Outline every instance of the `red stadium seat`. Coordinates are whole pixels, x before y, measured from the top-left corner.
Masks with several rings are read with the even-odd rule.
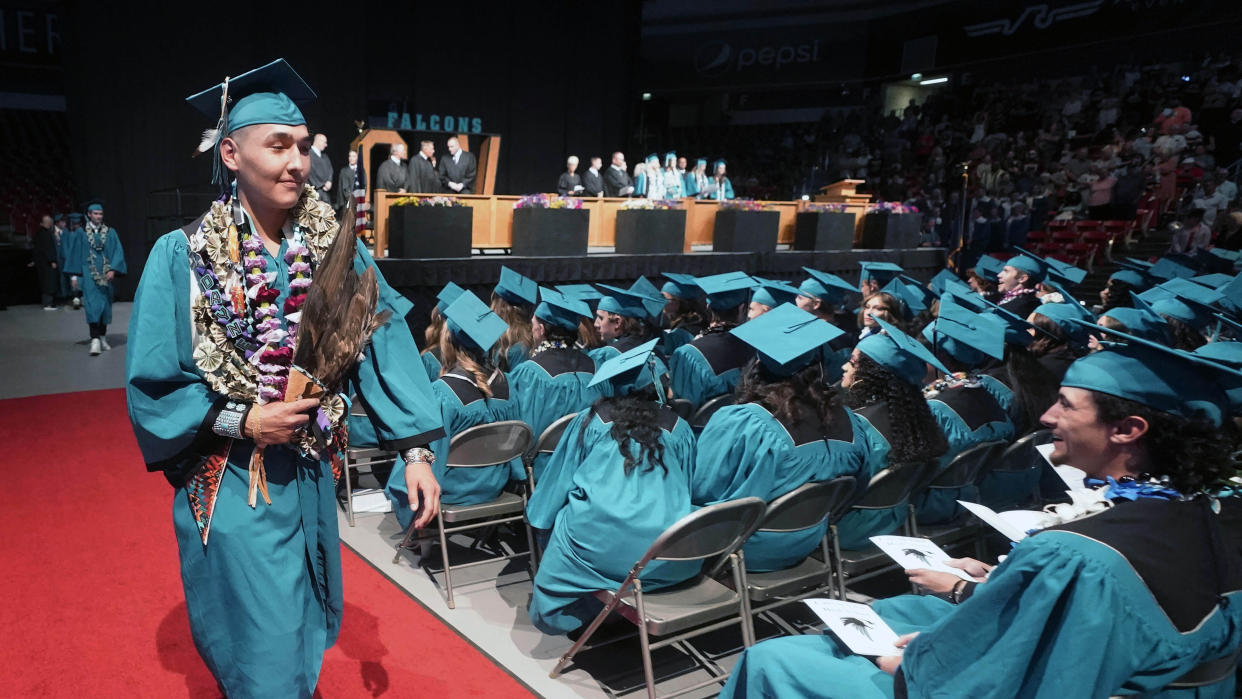
[[[1065,229],[1067,230],[1054,231],[1052,234],[1052,240],[1061,244],[1067,244],[1079,242],[1080,234],[1076,231],[1072,229]]]
[[[1093,246],[1094,250],[1090,261],[1093,263],[1103,260],[1111,262],[1111,251],[1113,240],[1111,233],[1106,230],[1104,231],[1094,231],[1083,234],[1082,243]]]
[[[1072,264],[1083,266],[1089,272],[1093,272],[1093,262],[1097,249],[1097,245],[1081,242],[1068,244],[1065,248],[1065,255],[1076,259]]]
[[[1045,231],[1030,231],[1027,235],[1027,242],[1029,247],[1035,247],[1044,242],[1050,239],[1050,235]]]

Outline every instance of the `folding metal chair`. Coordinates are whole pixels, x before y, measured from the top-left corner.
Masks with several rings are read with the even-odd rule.
[[[476,468],[502,465],[523,456],[530,446],[532,439],[531,428],[522,421],[512,420],[478,425],[458,433],[451,439],[446,461],[447,468]],[[470,505],[441,504],[436,516],[445,580],[448,608],[455,608],[447,535],[511,522],[523,521],[532,559],[535,551],[533,532],[525,521],[526,494],[503,492],[495,499],[485,503]],[[393,564],[398,563],[403,552],[416,537],[418,531],[412,523],[395,553]],[[514,553],[456,566],[462,568],[528,555],[523,553]],[[475,522],[471,524],[449,528],[444,525],[459,522]]]
[[[343,506],[346,512],[349,527],[355,526],[355,513],[353,507],[353,487],[351,473],[365,467],[373,472],[376,466],[393,462],[397,457],[396,453],[384,450],[377,447],[347,447],[344,457],[344,499]],[[351,401],[350,416],[355,417],[366,417],[367,413],[361,401],[355,399]]]
[[[740,591],[747,589],[740,547],[758,526],[767,506],[760,498],[749,497],[708,506],[686,515],[664,531],[635,564],[627,577],[616,590],[599,591],[594,594],[605,606],[549,674],[556,679],[569,665],[606,618],[615,611],[638,628],[647,696],[651,699],[656,697],[651,651],[680,643],[713,677],[664,696],[672,697],[725,681],[729,674],[683,642],[687,639],[737,623],[741,628],[744,646],[749,647],[754,641],[747,595]],[[656,560],[703,561],[703,568],[698,576],[672,587],[644,592],[640,575],[647,565]],[[733,590],[712,578],[726,564],[730,567],[734,584]],[[654,635],[663,637],[654,644],[649,637]]]
[[[669,403],[670,407],[683,419],[689,422],[694,411],[692,402],[684,398],[674,398]]]
[[[959,453],[928,485],[926,490],[956,490],[977,484],[987,469],[994,464],[1000,453],[1009,445],[1004,441],[996,440],[975,445]],[[917,507],[914,535],[928,538],[945,548],[973,540],[978,544],[981,527],[975,519],[967,518],[963,521],[943,525],[917,526]],[[975,555],[982,558],[982,553],[977,550]]]
[[[696,433],[700,432],[707,423],[712,415],[721,408],[734,404],[735,400],[734,394],[730,393],[714,397],[705,402],[694,414],[690,422],[691,426]]]
[[[1242,647],[1223,657],[1201,663],[1173,682],[1165,686],[1164,689],[1188,689],[1208,686],[1219,683],[1224,681],[1237,671],[1239,660],[1242,656]]]
[[[830,481],[805,484],[777,498],[768,504],[764,517],[757,532],[793,532],[808,529],[841,514],[850,507],[857,489],[856,479],[851,476],[843,476]],[[821,540],[821,559],[809,554],[803,561],[787,569],[759,573],[747,572],[747,591],[752,607],[752,614],[760,614],[826,591],[835,596],[829,538],[827,530]],[[793,635],[799,633],[776,615],[764,616]]]
[[[993,474],[1029,475],[1035,483],[1030,502],[1019,501],[1013,505],[1018,507],[1029,505],[1039,507],[1045,500],[1040,484],[1040,480],[1034,477],[1036,473],[1043,473],[1046,469],[1046,461],[1035,449],[1036,445],[1047,444],[1051,439],[1051,430],[1041,429],[1030,433],[1016,440],[1003,450],[994,461],[994,465],[981,474],[980,481]],[[1056,478],[1056,486],[1063,492],[1064,487],[1059,478]]]
[[[885,510],[904,506],[908,510],[900,531],[907,535],[913,535],[913,518],[908,508],[910,495],[926,487],[937,467],[936,461],[893,464],[873,477],[860,497],[849,510]],[[832,545],[833,568],[837,575],[840,599],[846,599],[846,577],[850,578],[856,582],[865,580],[897,568],[895,563],[885,554],[873,545],[868,544],[866,548],[857,550],[841,549],[836,522],[831,522],[829,532]]]
[[[571,413],[556,420],[546,428],[533,445],[523,456],[523,461],[526,477],[527,498],[532,497],[535,485],[533,466],[535,461],[540,454],[550,454],[554,452],[568,424],[576,417],[578,413]],[[537,571],[538,560],[541,559],[542,551],[532,548],[532,569]]]

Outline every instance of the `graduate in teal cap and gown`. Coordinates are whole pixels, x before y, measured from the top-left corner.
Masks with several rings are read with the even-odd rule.
[[[954,302],[951,294],[941,299],[938,318],[923,330],[922,334],[944,366],[955,371],[939,378],[923,389],[932,413],[945,435],[949,448],[938,460],[942,470],[960,453],[973,446],[990,441],[1010,442],[1016,432],[1009,413],[993,392],[1003,391],[1012,395],[1009,389],[990,377],[979,375],[976,370],[990,361],[1003,359],[1005,351],[1005,324],[994,316],[977,314]],[[978,501],[978,489],[972,485],[958,490],[930,489],[914,497],[918,523],[932,525],[951,521],[963,514],[957,500]],[[1031,493],[1036,482],[1029,482],[1021,492]],[[992,386],[984,385],[985,381],[995,382]]]
[[[1242,642],[1242,573],[1236,553],[1227,546],[1211,495],[1232,475],[1228,444],[1218,430],[1228,402],[1217,383],[1242,374],[1204,359],[1127,336],[1125,347],[1111,347],[1078,360],[1067,373],[1058,400],[1042,417],[1054,436],[1051,461],[1078,466],[1113,506],[1095,515],[1072,516],[1017,543],[983,583],[956,582],[948,600],[908,595],[874,602],[873,609],[899,634],[918,632],[899,641],[903,654],[870,659],[851,654],[830,635],[808,635],[765,641],[744,652],[720,697],[997,697],[1104,697],[1122,695],[1216,698],[1234,697],[1236,650]],[[1165,688],[1197,668],[1223,680],[1182,689]]]
[[[704,190],[709,182],[709,176],[706,171],[707,165],[707,159],[700,158],[696,160],[695,167],[683,176],[683,192],[686,197],[703,198]]]
[[[825,381],[830,384],[839,381],[842,373],[840,368],[849,357],[854,337],[852,331],[854,320],[851,314],[840,311],[849,295],[858,293],[857,289],[836,275],[806,267],[802,268],[810,276],[799,285],[795,302],[798,307],[832,324],[843,331],[842,335],[821,346],[820,352]]]
[[[315,94],[282,59],[189,98],[190,103],[219,122],[199,147],[216,161],[217,182],[227,191],[198,222],[160,237],[149,254],[132,309],[126,365],[129,415],[148,470],[161,470],[174,487],[172,508],[190,628],[196,648],[227,697],[310,697],[315,689],[324,652],[336,641],[343,606],[333,456],[305,451],[308,422],[335,434],[349,408],[341,396],[283,402],[301,305],[320,259],[339,230],[331,207],[307,185],[311,136],[297,103],[310,101]],[[412,359],[418,353],[404,319],[412,305],[393,290],[376,270],[379,309],[392,315],[376,329],[349,378],[347,391],[364,402],[381,444],[407,461],[407,487],[420,493],[424,525],[438,507],[439,494],[426,445],[443,434],[425,374]],[[359,242],[353,268],[359,273],[376,267]],[[264,448],[263,469],[250,470],[256,445]],[[230,248],[245,254],[242,270],[231,260]],[[225,173],[236,180],[236,193],[229,192]]]
[[[748,306],[747,319],[752,320],[785,303],[794,303],[799,293],[797,288],[783,281],[756,278],[757,284],[752,291],[751,300]]]
[[[435,455],[433,471],[441,487],[441,502],[448,504],[471,505],[495,500],[507,483],[514,468],[521,469],[520,462],[486,467],[457,469],[447,466],[450,442],[453,436],[471,427],[501,421],[519,419],[517,403],[511,400],[511,390],[505,375],[490,364],[489,352],[506,330],[505,322],[471,292],[464,291],[444,310],[445,330],[441,339],[441,353],[446,369],[430,387],[437,401],[444,434],[430,446]],[[402,527],[407,529],[414,517],[414,508],[405,485],[403,464],[396,464],[385,490]]]
[[[112,348],[107,340],[107,326],[112,323],[113,285],[114,277],[127,271],[124,253],[117,232],[103,222],[104,212],[102,204],[93,202],[87,206],[87,222],[84,228],[76,235],[66,260],[66,273],[70,275],[71,280],[76,279],[78,288],[82,291],[82,300],[90,334],[89,354],[93,356]]]
[[[889,467],[939,459],[948,449],[946,438],[921,391],[929,364],[945,373],[949,373],[925,347],[885,320],[876,317],[877,326],[882,330],[860,341],[843,367],[842,387],[846,390],[846,404],[862,418],[868,441],[867,470],[863,476],[870,479]],[[841,519],[838,525],[841,548],[854,549],[867,545],[869,537],[893,532],[900,527],[906,516],[906,507],[884,510],[852,511]]]
[[[731,200],[735,198],[734,190],[730,178],[726,175],[727,164],[724,159],[719,159],[712,165],[712,173],[707,186],[704,191],[707,195],[699,197],[720,201]]]
[[[743,366],[754,357],[754,349],[729,332],[737,326],[751,289],[755,283],[753,278],[741,271],[698,278],[696,281],[705,295],[710,316],[708,324],[700,336],[675,351],[669,361],[672,391],[675,397],[686,399],[696,409],[709,399],[732,392],[736,386]]]
[[[534,281],[503,265],[499,281],[492,294],[490,308],[508,325],[505,333],[491,350],[493,364],[502,371],[510,372],[526,359],[532,344],[530,318],[538,299],[538,285]]]
[[[433,382],[439,378],[443,368],[440,357],[440,342],[445,324],[443,313],[445,308],[454,301],[464,290],[454,282],[448,282],[437,295],[437,302],[431,313],[431,319],[425,335],[426,345],[420,354],[420,358],[428,375],[429,380]]]
[[[864,483],[871,477],[865,473],[868,444],[862,419],[844,407],[838,394],[824,382],[819,349],[843,331],[791,304],[784,304],[730,331],[755,349],[758,358],[747,366],[737,390],[737,402],[714,413],[700,435],[692,484],[692,501],[697,507],[750,496],[770,501],[809,482],[822,482],[849,475]],[[746,570],[754,572],[781,570],[795,565],[816,549],[827,529],[827,522],[796,532],[756,532],[743,547]]]
[[[62,236],[61,253],[64,258],[61,268],[65,283],[69,288],[73,309],[80,309],[82,305],[81,299],[82,291],[81,280],[75,275],[71,275],[68,271],[68,262],[80,254],[78,247],[84,245],[83,236],[83,215],[78,212],[70,212],[66,217],[66,228]]]
[[[599,386],[589,387],[595,371],[594,361],[576,346],[583,328],[590,320],[592,315],[589,306],[581,300],[570,298],[552,289],[540,287],[541,301],[535,310],[532,325],[534,347],[529,358],[509,374],[510,387],[517,410],[518,418],[530,426],[536,440],[552,423],[566,415],[585,411],[604,394]],[[539,480],[550,455],[538,454],[533,464],[534,480]],[[525,480],[525,468],[517,468],[510,475],[513,480]]]
[[[671,358],[676,349],[694,340],[703,330],[706,324],[707,314],[702,290],[693,275],[674,273],[663,273],[667,280],[661,288],[661,295],[667,300],[663,309],[664,335],[660,348],[663,356]]]
[[[903,272],[902,268],[894,263],[871,261],[860,261],[860,276],[859,291],[864,299],[879,291],[894,278]]]
[[[677,171],[677,155],[675,151],[671,151],[665,154],[664,168],[662,174],[662,183],[664,188],[663,199],[668,200],[675,200],[683,198],[683,175]]]
[[[666,300],[657,290],[648,292],[640,288],[625,289],[605,284],[597,284],[601,297],[596,307],[594,326],[603,345],[587,352],[598,368],[603,362],[646,342],[658,334],[652,320],[660,318]]]
[[[1132,292],[1131,306],[1113,308],[1101,314],[1096,321],[1099,326],[1122,331],[1168,346],[1172,346],[1173,340],[1172,330],[1167,321],[1154,311],[1151,306],[1136,293]]]
[[[609,396],[570,421],[527,507],[527,518],[546,545],[536,576],[528,614],[534,627],[547,634],[565,634],[588,623],[603,608],[592,593],[617,588],[635,563],[665,529],[690,512],[690,474],[694,464],[695,438],[688,424],[662,402],[664,376],[653,352],[658,340],[653,339],[605,362],[592,380],[595,385],[610,383]],[[688,579],[699,571],[699,562],[658,561],[646,567],[640,576],[645,590],[665,587]]]
[[[1001,296],[996,302],[1000,307],[1020,317],[1026,317],[1041,303],[1038,294],[1038,286],[1047,276],[1048,265],[1042,258],[1021,248],[1015,248],[1019,253],[1006,261],[998,276],[998,290]]]

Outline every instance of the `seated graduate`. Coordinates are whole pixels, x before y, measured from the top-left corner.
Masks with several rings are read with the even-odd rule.
[[[1057,402],[1042,418],[1054,435],[1053,462],[1073,464],[1104,485],[1096,492],[1113,505],[1101,512],[1050,527],[1019,542],[982,585],[962,584],[973,592],[956,606],[941,599],[908,595],[875,602],[872,608],[903,638],[904,654],[870,659],[850,655],[830,636],[799,636],[760,643],[744,653],[720,696],[878,697],[1109,696],[1117,695],[1227,697],[1234,696],[1233,654],[1242,640],[1242,578],[1236,554],[1226,548],[1213,493],[1233,474],[1228,445],[1219,429],[1228,402],[1218,384],[1241,374],[1201,358],[1127,336],[1125,346],[1113,346],[1076,361],[1067,373]],[[1223,657],[1225,680],[1195,689],[1159,691],[1193,669]]]
[[[941,360],[941,365],[952,370],[926,386],[924,391],[933,415],[944,433],[948,443],[948,449],[940,458],[940,469],[946,468],[953,458],[970,447],[989,441],[1012,441],[1015,431],[1007,409],[996,396],[997,391],[1013,394],[991,377],[979,375],[976,370],[991,359],[1004,358],[1005,326],[1001,320],[990,315],[977,314],[955,302],[952,294],[947,294],[941,299],[938,318],[923,330],[922,336],[930,343],[934,356]],[[977,501],[979,496],[974,485],[955,490],[935,489],[913,496],[919,524],[937,524],[951,521],[963,514],[957,500]],[[1021,492],[1031,493],[1036,484],[1030,481]]]
[[[565,284],[563,285],[556,285],[555,289],[569,299],[579,300],[586,303],[591,312],[591,318],[594,319],[598,303],[602,298],[602,294],[590,284]],[[581,327],[579,338],[575,345],[578,350],[589,351],[603,345],[593,321]]]
[[[1223,295],[1217,290],[1183,278],[1175,278],[1162,283],[1138,296],[1151,304],[1152,310],[1161,316],[1168,325],[1176,348],[1192,352],[1207,343],[1210,334],[1215,324],[1214,311]]]
[[[667,300],[663,310],[664,337],[661,345],[662,355],[671,358],[676,349],[692,341],[702,333],[707,321],[707,312],[703,301],[704,295],[693,275],[674,273],[663,273],[668,280],[661,288],[661,295]]]
[[[536,440],[553,422],[568,414],[582,412],[591,406],[602,394],[599,388],[587,388],[595,371],[593,360],[574,346],[592,317],[586,302],[566,297],[556,290],[540,287],[541,302],[536,308],[531,322],[533,339],[536,344],[528,359],[511,372],[508,377],[512,399],[518,406],[518,417],[530,426]],[[533,464],[534,477],[537,482],[550,455],[540,453]],[[513,480],[525,480],[525,471],[521,467],[510,474]]]
[[[1100,313],[1119,307],[1127,307],[1131,305],[1132,293],[1139,293],[1148,289],[1156,283],[1148,273],[1152,263],[1131,258],[1116,261],[1123,268],[1110,275],[1105,287],[1100,293],[1101,306]]]
[[[843,333],[820,348],[820,360],[823,366],[825,383],[835,383],[841,379],[841,366],[848,358],[854,339],[851,331],[853,320],[852,315],[841,310],[848,296],[858,292],[855,288],[836,275],[804,267],[803,268],[810,276],[799,285],[795,303],[801,309],[841,329]]]
[[[917,462],[924,463],[941,457],[948,449],[946,438],[922,393],[928,364],[940,364],[925,347],[885,320],[877,319],[878,326],[883,331],[869,336],[857,344],[843,370],[842,387],[847,390],[846,404],[860,417],[867,432],[869,444],[867,477],[873,477],[889,467]],[[889,510],[855,511],[844,516],[838,526],[841,547],[849,549],[865,546],[871,536],[890,534],[898,529],[906,516],[905,506]]]
[[[664,309],[667,304],[667,300],[658,286],[641,274],[630,286],[628,292],[642,296],[642,304],[648,313],[643,319],[646,324],[647,338],[656,337],[663,339],[665,318]],[[655,352],[661,360],[667,360],[667,356],[664,351],[662,342],[657,345]]]
[[[898,265],[888,262],[860,261],[860,283],[858,289],[864,299],[879,291],[894,278],[904,270]]]
[[[504,374],[489,363],[489,351],[505,331],[504,322],[470,291],[464,291],[445,310],[446,325],[441,340],[441,353],[446,371],[430,386],[437,400],[445,434],[431,446],[435,454],[433,471],[442,487],[441,501],[445,504],[479,504],[496,498],[509,480],[512,464],[476,468],[454,469],[446,466],[453,435],[477,425],[518,418],[517,404],[509,400],[509,387]],[[402,465],[398,464],[390,476],[385,491],[403,528],[408,527],[416,507],[411,506],[406,488]]]
[[[449,282],[437,295],[437,302],[430,315],[430,322],[425,332],[425,346],[420,354],[420,358],[428,375],[429,380],[433,382],[440,377],[442,369],[440,354],[440,345],[445,323],[443,313],[444,309],[455,300],[462,293],[463,289],[453,282]]]
[[[490,307],[507,325],[506,331],[490,352],[493,365],[506,373],[511,371],[527,358],[532,343],[530,318],[538,299],[538,286],[534,281],[502,265],[500,279],[492,294]]]
[[[1027,317],[1040,303],[1037,291],[1038,284],[1045,279],[1047,271],[1047,264],[1041,257],[1016,247],[1019,253],[1005,262],[998,276],[998,291],[1002,294],[996,304],[1020,317]]]
[[[705,294],[710,317],[708,325],[699,337],[677,349],[670,358],[669,366],[673,396],[688,400],[696,409],[709,399],[733,392],[739,379],[742,367],[754,357],[754,349],[729,332],[737,326],[754,280],[742,271],[697,278],[696,282]]]
[[[929,289],[917,281],[902,274],[892,279],[879,293],[887,294],[901,302],[902,314],[894,324],[908,334],[916,335],[933,319],[932,310],[937,297]]]
[[[858,311],[857,324],[861,330],[858,337],[859,341],[880,332],[880,328],[875,319],[880,318],[899,328],[904,328],[909,314],[904,302],[891,293],[880,291],[864,297],[863,302]]]
[[[986,254],[978,260],[973,268],[968,271],[967,275],[968,283],[972,290],[984,299],[994,303],[1000,301],[1000,292],[998,291],[999,275],[1004,266],[1001,261]]]
[[[776,280],[770,280],[756,277],[757,284],[753,289],[747,313],[747,320],[753,320],[782,304],[794,302],[798,295],[798,290],[790,284]]]
[[[644,343],[654,337],[656,333],[648,319],[662,312],[664,301],[663,296],[649,296],[643,293],[600,283],[598,289],[602,296],[596,308],[594,326],[599,335],[603,345],[588,352],[598,368],[605,361]]]
[[[528,522],[539,531],[539,541],[547,541],[535,578],[529,613],[533,625],[546,634],[565,634],[587,624],[603,606],[592,596],[595,591],[615,589],[654,541],[668,527],[691,511],[689,484],[696,442],[690,426],[663,403],[663,377],[653,351],[658,341],[653,339],[602,364],[591,385],[611,384],[610,395],[576,417],[566,429],[527,507]],[[644,589],[656,589],[686,580],[699,572],[700,563],[659,561],[646,567],[641,576]]]
[[[1088,351],[1089,335],[1077,321],[1094,321],[1094,315],[1073,297],[1067,297],[1063,303],[1052,303],[1039,305],[1026,319],[1032,324],[1034,340],[1028,349],[1037,360],[1059,383],[1070,365]]]
[[[820,348],[843,333],[837,328],[787,303],[730,331],[756,349],[758,359],[748,364],[737,390],[737,404],[715,411],[700,435],[692,484],[692,501],[697,507],[750,496],[770,501],[810,482],[825,482],[841,476],[852,476],[865,483],[871,474],[865,473],[868,444],[861,419],[842,406],[839,395],[823,382]],[[743,547],[746,570],[759,572],[785,569],[799,563],[816,548],[826,532],[827,523],[796,532],[756,532]]]

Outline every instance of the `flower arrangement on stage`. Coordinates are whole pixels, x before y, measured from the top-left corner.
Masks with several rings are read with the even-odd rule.
[[[682,208],[682,201],[672,199],[666,200],[654,200],[642,198],[627,200],[621,207],[622,210],[673,210]]]
[[[426,197],[407,196],[397,198],[391,201],[391,205],[396,206],[437,207],[460,207],[465,206],[457,198],[444,196]]]
[[[767,204],[751,199],[735,199],[723,201],[720,205],[720,210],[758,211],[765,211],[771,208]]]
[[[910,214],[919,213],[917,207],[906,205],[900,202],[876,202],[868,206],[867,211],[868,214],[876,213],[895,214]]]
[[[523,196],[514,205],[514,209],[533,208],[560,209],[582,209],[582,200],[577,198],[559,196],[539,193]]]
[[[846,213],[847,209],[846,204],[842,203],[807,203],[802,211],[813,213]]]

